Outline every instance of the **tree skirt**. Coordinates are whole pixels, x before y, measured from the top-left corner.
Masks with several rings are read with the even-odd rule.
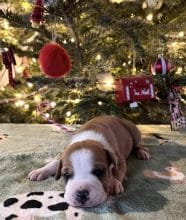
[[[184,196],[186,188],[185,180],[186,166],[185,160],[186,154],[186,140],[185,131],[179,132],[171,132],[169,126],[147,125],[139,125],[139,129],[142,131],[144,145],[149,148],[152,158],[148,161],[141,161],[132,156],[128,159],[128,169],[127,173],[128,179],[124,184],[125,192],[118,196],[109,198],[107,202],[98,207],[82,209],[74,208],[68,205],[65,201],[63,196],[64,186],[62,179],[58,181],[51,178],[41,182],[30,182],[27,178],[27,174],[34,168],[40,167],[54,158],[61,152],[67,144],[71,134],[63,131],[56,131],[53,126],[49,125],[1,124],[0,131],[0,219],[53,219],[67,219],[72,220],[74,219],[89,220],[138,219],[148,220],[155,219],[184,219],[186,207],[186,196]],[[147,135],[147,133],[156,133],[155,137]]]

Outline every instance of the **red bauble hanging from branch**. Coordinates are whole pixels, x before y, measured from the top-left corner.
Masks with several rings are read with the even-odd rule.
[[[34,24],[42,24],[44,20],[43,15],[44,15],[44,11],[43,0],[36,0],[35,4],[33,8],[32,15],[31,13],[30,21]]]
[[[54,42],[50,43],[48,43],[40,50],[39,57],[39,61],[41,68],[46,75],[53,78],[57,78],[61,77],[65,75],[70,71],[71,67],[71,63],[70,58],[66,50],[58,44]]]
[[[151,65],[151,71],[153,75],[162,74],[160,75],[165,75],[169,73],[171,69],[171,63],[161,55],[160,55],[156,61]]]

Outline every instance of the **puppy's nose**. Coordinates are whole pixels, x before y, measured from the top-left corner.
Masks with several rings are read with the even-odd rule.
[[[89,191],[87,190],[80,190],[76,192],[76,199],[78,202],[79,203],[83,205],[89,198]]]

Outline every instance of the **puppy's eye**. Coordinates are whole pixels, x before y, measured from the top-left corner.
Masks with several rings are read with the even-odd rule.
[[[99,178],[103,176],[104,176],[105,172],[105,171],[106,170],[97,168],[93,170],[92,173],[94,175],[98,177]]]
[[[71,179],[72,175],[73,174],[66,172],[61,175],[64,177],[65,181],[68,181],[70,177]]]

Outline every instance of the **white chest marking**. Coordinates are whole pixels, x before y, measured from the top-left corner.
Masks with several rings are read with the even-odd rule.
[[[70,160],[73,166],[74,172],[74,177],[77,178],[85,178],[90,175],[93,168],[93,153],[89,150],[85,149],[81,149],[72,153],[70,157]]]

